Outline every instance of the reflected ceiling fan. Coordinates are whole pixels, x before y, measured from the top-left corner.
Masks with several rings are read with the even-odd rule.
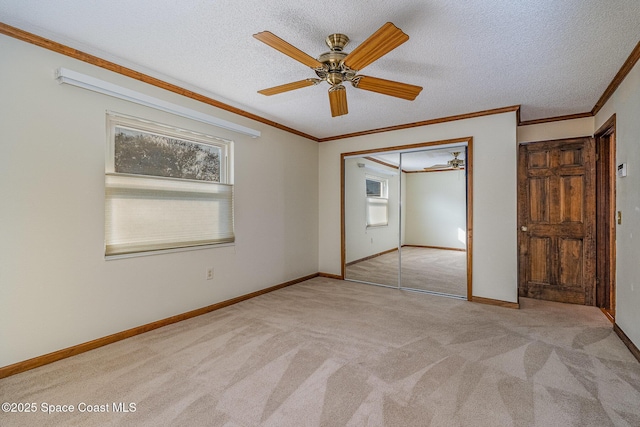
[[[359,71],[408,40],[409,36],[389,21],[367,39],[350,53],[343,52],[344,48],[350,40],[346,35],[337,33],[329,35],[325,40],[331,51],[322,54],[316,59],[305,53],[268,31],[264,31],[253,35],[257,39],[314,70],[318,78],[310,78],[265,89],[257,92],[268,96],[318,84],[325,81],[331,86],[328,91],[332,117],[348,114],[345,83],[349,82],[356,88],[413,101],[421,91],[423,87],[357,74]]]
[[[423,169],[429,171],[437,170],[456,169],[461,169],[464,165],[464,159],[457,159],[461,152],[452,152],[451,154],[455,157],[451,160],[450,160],[445,164],[437,164]]]

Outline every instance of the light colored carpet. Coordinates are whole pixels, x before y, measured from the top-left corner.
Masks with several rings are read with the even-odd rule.
[[[467,279],[466,252],[428,248],[404,246],[402,250],[401,260],[402,272],[401,277],[402,287],[436,292],[467,297]],[[397,287],[398,283],[398,252],[395,251],[353,264],[346,267],[345,278]]]
[[[137,336],[69,359],[0,380],[0,401],[79,405],[83,403],[110,405],[110,413],[13,414],[0,412],[1,426],[121,425],[144,426],[463,426],[640,426],[640,365],[611,329],[611,325],[597,308],[526,299],[521,299],[522,309],[516,310],[324,278],[316,278],[205,315]],[[112,402],[136,403],[136,413],[113,413]]]

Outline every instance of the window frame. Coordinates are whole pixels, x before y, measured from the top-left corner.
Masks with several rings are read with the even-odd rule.
[[[233,141],[218,137],[123,114],[107,111],[107,137],[105,161],[105,210],[107,202],[107,181],[111,178],[123,177],[130,180],[136,180],[141,183],[162,180],[179,185],[181,183],[208,186],[221,186],[229,187],[233,193]],[[211,181],[153,175],[115,172],[115,139],[117,132],[117,128],[124,128],[196,144],[212,146],[219,149],[219,181]],[[124,253],[107,253],[107,242],[108,238],[105,224],[105,260],[116,259],[206,249],[235,245],[235,238],[229,241],[188,246],[182,246],[178,244],[174,247],[133,251]],[[231,199],[231,233],[235,234],[234,227],[234,199],[232,194]]]
[[[130,129],[173,138],[193,143],[213,146],[221,149],[220,162],[220,184],[233,184],[232,173],[230,168],[233,141],[201,133],[167,125],[136,117],[111,112],[107,112],[107,150],[105,158],[105,173],[110,174],[137,176],[149,176],[159,178],[186,180],[185,178],[181,178],[163,177],[154,175],[132,174],[126,174],[115,172],[115,132],[116,127],[121,127]],[[195,180],[199,182],[206,182],[202,181]]]
[[[383,178],[379,176],[369,174],[365,174],[365,223],[367,228],[387,227],[389,224],[389,182],[388,178]],[[385,222],[370,223],[372,204],[383,204],[385,209]],[[367,181],[374,181],[380,183],[380,195],[376,196],[367,194]]]

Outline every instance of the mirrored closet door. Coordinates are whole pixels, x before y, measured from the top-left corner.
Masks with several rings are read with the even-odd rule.
[[[437,149],[402,153],[401,158],[403,173],[404,200],[402,211],[404,237],[401,248],[401,287],[453,296],[467,297],[467,255],[466,251],[467,235],[467,178],[464,163],[466,156],[465,147],[450,147],[443,149]]]
[[[392,162],[382,161],[379,157],[361,156],[344,159],[344,195],[345,255],[345,279],[393,287],[399,287],[399,254],[398,250],[400,221],[400,175],[399,171],[400,153],[386,155]]]
[[[344,278],[348,280],[456,297],[466,298],[468,291],[468,269],[470,265],[467,255],[470,204],[468,190],[470,179],[470,140],[463,143],[435,145],[410,149],[343,155],[343,216]]]

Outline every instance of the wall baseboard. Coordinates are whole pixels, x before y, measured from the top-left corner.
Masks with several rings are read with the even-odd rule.
[[[622,330],[617,323],[613,323],[613,328],[614,332],[618,335],[621,340],[627,347],[635,358],[640,362],[640,350]]]
[[[107,336],[50,353],[0,368],[0,379],[20,373],[101,347],[134,336],[175,323],[195,317],[232,305],[270,292],[308,280],[320,276],[316,273],[303,277],[299,278],[257,291],[194,310],[123,331]]]
[[[457,251],[466,252],[466,249],[456,248],[446,247],[434,246],[424,245],[420,245],[404,244],[406,245],[402,245],[402,247],[409,247],[426,248],[430,249],[447,250]]]
[[[607,309],[603,308],[600,308],[601,311],[610,322],[615,325],[615,319],[611,312]]]
[[[335,279],[340,280],[344,280],[344,279],[341,275],[326,273],[321,272],[317,274],[319,275],[317,276],[321,277]]]
[[[507,308],[518,309],[520,308],[519,303],[510,302],[506,301],[498,300],[487,298],[472,296],[470,301],[483,304],[498,306]]]

